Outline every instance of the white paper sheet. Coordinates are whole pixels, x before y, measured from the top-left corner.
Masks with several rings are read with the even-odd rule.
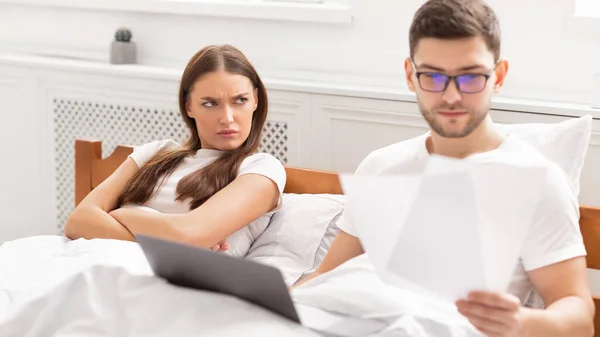
[[[483,163],[432,156],[423,174],[372,177],[344,175],[340,176],[343,188],[348,197],[346,209],[348,220],[354,224],[363,245],[380,277],[389,283],[403,287],[411,287],[453,301],[473,290],[489,290],[504,291],[508,286],[531,223],[531,216],[535,205],[543,168],[493,163]]]

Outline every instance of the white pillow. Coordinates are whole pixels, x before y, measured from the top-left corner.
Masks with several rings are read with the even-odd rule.
[[[313,266],[310,270],[305,271],[297,281],[300,281],[311,274],[314,273],[323,261],[333,241],[336,237],[340,229],[337,224],[343,212],[343,211],[336,215],[332,220],[324,235],[318,248],[317,249]],[[346,196],[342,195],[338,197],[340,197],[345,207],[346,201]]]
[[[329,248],[323,239],[331,225],[344,208],[345,202],[345,196],[328,194],[291,194],[285,193],[283,197],[282,208],[274,214],[267,229],[259,236],[250,249],[246,259],[276,267],[282,272],[286,284],[291,285],[297,281],[304,273],[314,268],[318,251]]]
[[[230,235],[226,240],[230,247],[225,253],[235,257],[245,257],[248,253],[252,245],[268,226],[274,212],[270,212],[263,215],[248,225]]]
[[[580,178],[588,148],[592,130],[592,117],[588,115],[578,118],[573,118],[562,122],[554,123],[533,123],[511,124],[497,124],[500,130],[516,136],[532,146],[542,153],[545,157],[554,162],[564,170],[568,176],[576,195],[579,195],[580,187]]]

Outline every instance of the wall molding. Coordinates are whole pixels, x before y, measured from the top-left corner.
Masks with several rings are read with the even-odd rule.
[[[334,120],[341,120],[363,122],[378,124],[393,125],[409,127],[427,128],[427,125],[420,114],[414,114],[398,112],[385,111],[366,109],[349,108],[341,106],[320,105],[321,109],[328,112],[327,117]]]
[[[113,85],[108,84],[102,85],[95,81],[92,89],[60,83],[63,81],[53,81],[47,83],[49,89],[53,96],[71,97],[74,99],[87,99],[92,97],[96,100],[103,100],[115,102],[115,104],[122,102],[130,103],[133,101],[138,104],[145,105],[160,106],[164,108],[174,109],[178,109],[177,92],[173,92],[169,94],[159,90],[155,92],[138,89],[137,90],[118,88]]]
[[[299,102],[294,102],[282,100],[275,98],[269,98],[269,114],[273,113],[278,114],[297,116],[299,110],[303,105]]]
[[[176,0],[79,0],[75,1],[69,0],[0,0],[1,3],[30,6],[37,6],[86,10],[116,11],[168,15],[187,15],[213,17],[227,17],[245,19],[254,19],[274,21],[286,21],[312,23],[347,24],[352,23],[352,8],[350,2],[302,2],[234,0],[198,0],[194,1]]]
[[[92,61],[102,63],[108,63],[109,60],[110,50],[108,46],[103,49],[88,49],[66,44],[62,45],[39,42],[22,42],[0,41],[0,52],[7,53],[16,53],[41,57],[52,59],[61,59],[79,61]],[[2,0],[0,0],[1,5]]]
[[[18,54],[0,54],[0,66],[4,65],[54,71],[73,72],[143,80],[154,80],[178,83],[183,70],[142,65],[112,65],[105,62],[95,62],[60,58]],[[268,90],[311,94],[363,98],[412,103],[417,102],[414,93],[401,88],[386,86],[343,85],[338,83],[327,83],[315,81],[264,77],[263,81]],[[552,115],[570,117],[579,117],[585,115],[590,115],[595,119],[600,120],[600,108],[593,108],[585,104],[519,99],[497,96],[492,100],[492,109],[497,110],[521,112],[544,115]],[[595,78],[597,92],[600,92],[600,73]],[[594,98],[600,101],[600,93]]]

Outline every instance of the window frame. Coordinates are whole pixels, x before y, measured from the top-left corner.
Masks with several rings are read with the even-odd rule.
[[[568,22],[569,29],[572,33],[579,34],[596,34],[600,35],[600,2],[597,0],[574,0],[574,8]]]
[[[594,39],[598,38],[595,36],[600,36],[600,2],[597,0],[575,0],[574,5],[573,12],[569,19],[568,24],[570,32],[579,36],[586,35]],[[590,93],[590,98],[591,108],[600,109],[600,69],[594,69],[597,71],[592,74],[592,85]]]

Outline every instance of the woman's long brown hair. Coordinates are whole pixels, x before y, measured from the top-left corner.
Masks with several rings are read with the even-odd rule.
[[[197,79],[208,73],[224,70],[229,73],[242,75],[250,79],[258,95],[257,109],[253,112],[251,130],[247,139],[239,148],[226,152],[210,164],[194,172],[189,174],[179,181],[176,190],[176,200],[183,201],[189,199],[190,210],[200,206],[213,195],[233,181],[243,160],[250,155],[257,151],[260,143],[261,133],[267,117],[268,104],[266,90],[259,76],[254,68],[244,55],[235,47],[229,45],[207,46],[196,53],[189,62],[182,76],[179,92],[179,105],[180,113],[190,131],[190,137],[181,148],[159,152],[144,165],[136,173],[128,183],[118,200],[118,205],[131,204],[142,204],[148,201],[163,183],[164,179],[172,173],[185,157],[195,154],[197,150],[201,149],[201,143],[195,121],[187,115],[189,96]]]

